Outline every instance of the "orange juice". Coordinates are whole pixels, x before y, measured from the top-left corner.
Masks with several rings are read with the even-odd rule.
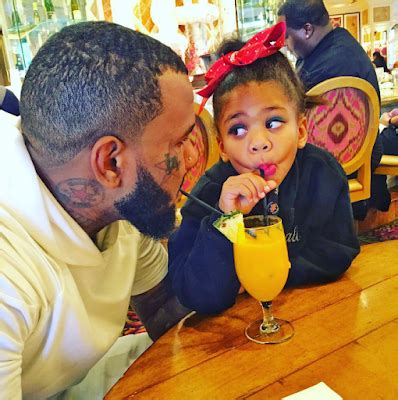
[[[286,242],[281,221],[277,224],[262,228],[255,228],[251,231],[255,232],[256,238],[254,238],[246,232],[239,235],[238,240],[234,245],[234,255],[236,272],[241,283],[248,293],[253,297],[262,302],[273,300],[282,290],[286,282],[290,265],[288,257]]]

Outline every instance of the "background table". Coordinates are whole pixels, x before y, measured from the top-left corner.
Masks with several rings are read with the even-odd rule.
[[[390,111],[391,110],[398,107],[398,87],[394,87],[391,89],[385,90],[381,90],[381,113]]]
[[[326,285],[286,290],[274,302],[274,315],[292,321],[295,328],[295,336],[287,342],[276,345],[261,345],[250,342],[244,337],[244,328],[252,319],[260,317],[261,311],[259,304],[246,294],[239,296],[235,306],[218,316],[190,316],[164,335],[131,366],[124,376],[106,396],[107,400],[131,398],[138,399],[179,399],[278,399],[323,381],[345,399],[389,399],[394,400],[398,398],[398,240],[363,246],[361,252],[345,275],[338,281]]]

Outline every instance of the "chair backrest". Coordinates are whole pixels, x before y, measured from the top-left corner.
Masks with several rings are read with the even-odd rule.
[[[311,89],[306,94],[320,96],[326,102],[307,111],[308,142],[325,149],[332,153],[348,175],[358,170],[358,181],[363,191],[361,199],[370,198],[370,164],[371,154],[378,130],[378,121],[380,113],[380,106],[377,94],[372,85],[363,79],[354,77],[337,77],[322,82]]]
[[[198,116],[199,105],[195,103],[196,122],[195,127],[191,135],[191,139],[198,153],[198,159],[196,163],[186,174],[182,187],[185,191],[189,192],[194,186],[203,173],[219,160],[219,149],[216,137],[216,131],[211,114],[205,109]],[[181,207],[186,200],[184,196],[176,207]]]

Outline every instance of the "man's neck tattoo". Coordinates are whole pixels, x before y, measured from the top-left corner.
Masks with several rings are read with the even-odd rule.
[[[55,192],[61,202],[68,208],[74,208],[85,209],[94,207],[101,203],[104,199],[104,191],[99,183],[91,180],[76,178],[66,180],[58,184],[55,188]]]

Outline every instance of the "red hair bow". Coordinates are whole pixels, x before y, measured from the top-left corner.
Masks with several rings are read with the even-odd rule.
[[[258,59],[266,57],[275,53],[284,46],[286,27],[285,22],[280,22],[275,25],[256,34],[238,51],[231,52],[223,56],[215,62],[205,75],[207,85],[197,92],[203,99],[200,107],[199,114],[203,109],[205,104],[208,99],[214,92],[218,85],[233,68],[251,64]]]

